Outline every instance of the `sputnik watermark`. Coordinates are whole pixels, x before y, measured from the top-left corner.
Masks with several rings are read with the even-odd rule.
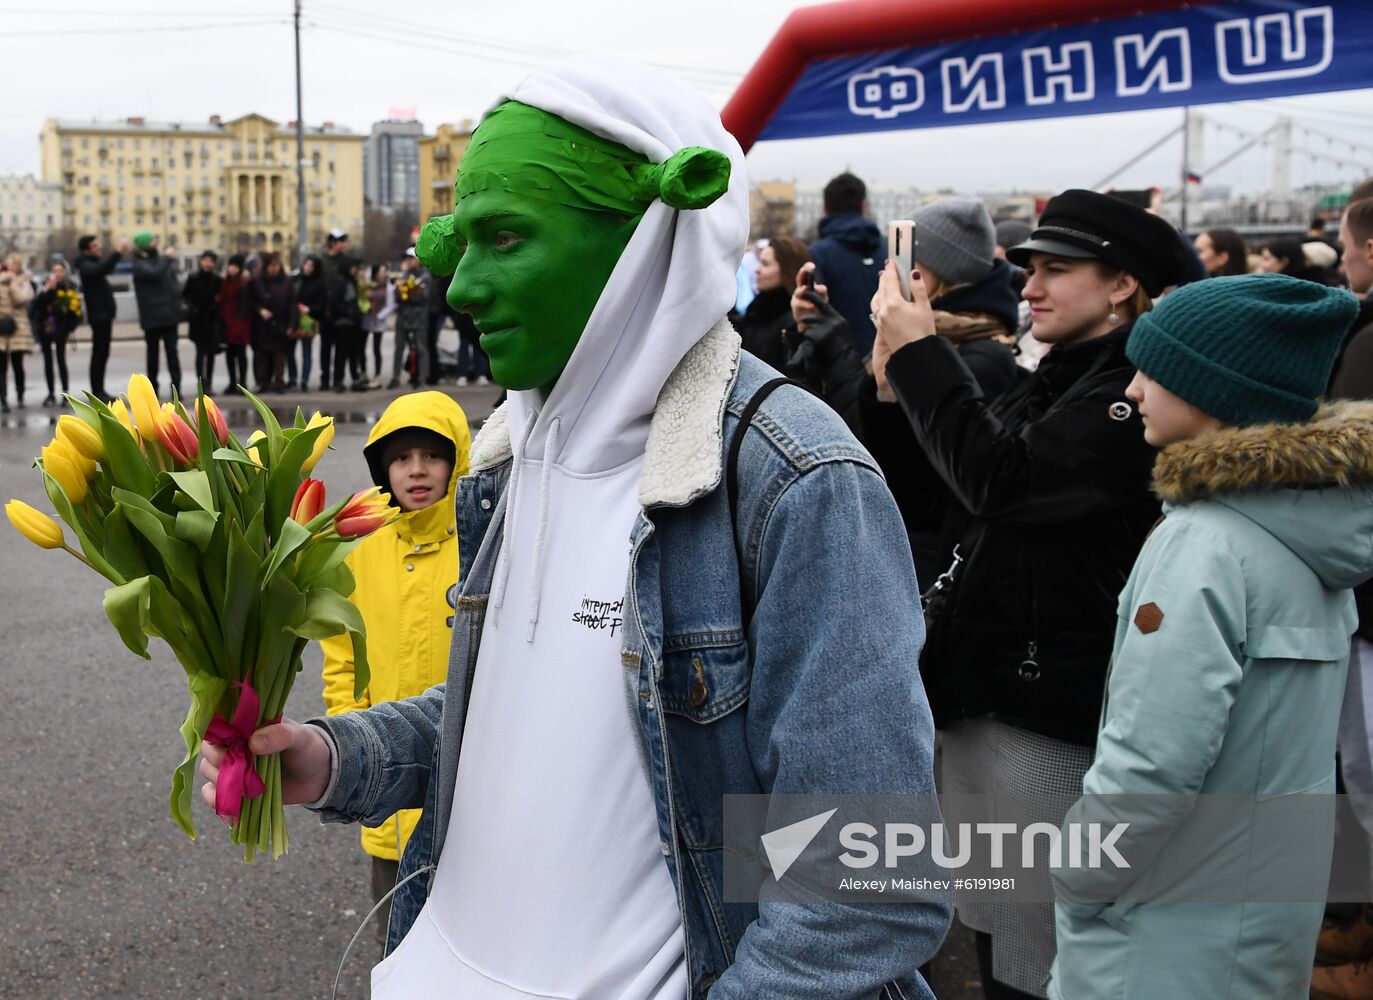
[[[1014,903],[1042,903],[1065,897],[1078,901],[1306,902],[1365,897],[1367,879],[1341,857],[1367,858],[1366,841],[1343,848],[1336,834],[1335,811],[1348,809],[1343,797],[1313,794],[1277,797],[1235,796],[1001,796],[997,795],[893,796],[725,796],[723,819],[724,898],[729,902],[796,899],[852,902],[943,899],[955,890],[996,893],[998,899]],[[1351,821],[1338,824],[1342,831],[1361,828]]]
[[[1063,829],[1046,822],[1033,823],[1020,830],[1016,823],[958,823],[951,830],[942,823],[931,824],[928,834],[923,826],[911,823],[885,823],[880,848],[877,842],[879,828],[864,822],[847,823],[839,833],[840,844],[847,849],[837,860],[851,869],[869,869],[881,862],[887,868],[898,868],[904,858],[919,858],[927,849],[934,864],[946,870],[962,869],[974,859],[974,837],[987,837],[987,863],[992,870],[1007,869],[1006,839],[1019,837],[1021,868],[1034,868],[1038,859],[1037,844],[1047,845],[1047,861],[1049,868],[1100,868],[1107,862],[1119,870],[1131,867],[1114,845],[1131,825],[1123,822],[1113,824],[1103,833],[1104,823],[1070,823]],[[957,844],[957,848],[950,852],[949,844]]]

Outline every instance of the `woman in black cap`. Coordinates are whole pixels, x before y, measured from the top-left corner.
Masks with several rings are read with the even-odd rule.
[[[1070,190],[1052,199],[1029,241],[1009,250],[1010,261],[1024,268],[1035,339],[1052,346],[1037,370],[990,403],[952,344],[937,336],[923,281],[914,273],[910,303],[901,295],[894,263],[888,263],[872,305],[878,333],[872,362],[880,393],[899,404],[945,490],[941,520],[954,561],[926,593],[927,639],[920,668],[943,737],[942,792],[1076,797],[1091,759],[1116,621],[1116,598],[1159,508],[1149,486],[1154,453],[1144,442],[1139,415],[1124,394],[1134,372],[1124,352],[1131,324],[1167,286],[1182,282],[1186,265],[1179,236],[1167,222],[1123,201],[1089,191]],[[997,902],[984,895],[958,898],[960,919],[978,933],[978,953],[987,997],[1042,997],[1054,950],[1052,905]],[[1021,818],[1058,822],[1053,814]]]

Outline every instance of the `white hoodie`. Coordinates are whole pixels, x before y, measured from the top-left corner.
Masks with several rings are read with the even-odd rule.
[[[543,997],[607,1000],[679,1000],[688,994],[681,920],[658,829],[652,790],[643,770],[625,703],[620,653],[631,531],[638,511],[640,470],[658,393],[681,359],[733,305],[735,269],[748,232],[748,188],[742,152],[705,99],[681,84],[629,61],[599,56],[573,59],[532,75],[506,96],[543,109],[660,162],[685,146],[705,146],[727,153],[733,163],[729,191],[705,210],[679,212],[658,201],[649,206],[608,283],[563,374],[545,403],[537,391],[510,392],[508,415],[514,458],[503,509],[505,527],[473,684],[447,837],[430,897],[400,948],[373,973],[374,998],[447,995],[472,1000]]]

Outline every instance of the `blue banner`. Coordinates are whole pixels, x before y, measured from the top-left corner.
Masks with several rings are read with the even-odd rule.
[[[1064,27],[812,62],[760,135],[760,139],[779,139],[1104,113],[1373,87],[1373,1],[1335,0],[1319,5],[1288,0],[1238,0]]]

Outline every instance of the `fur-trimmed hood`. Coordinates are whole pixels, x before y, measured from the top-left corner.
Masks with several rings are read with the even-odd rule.
[[[1228,507],[1257,523],[1293,551],[1330,587],[1352,587],[1373,575],[1373,402],[1346,402],[1324,407],[1307,423],[1230,427],[1202,437],[1170,446],[1160,454],[1154,472],[1155,492],[1172,507],[1208,500]]]

